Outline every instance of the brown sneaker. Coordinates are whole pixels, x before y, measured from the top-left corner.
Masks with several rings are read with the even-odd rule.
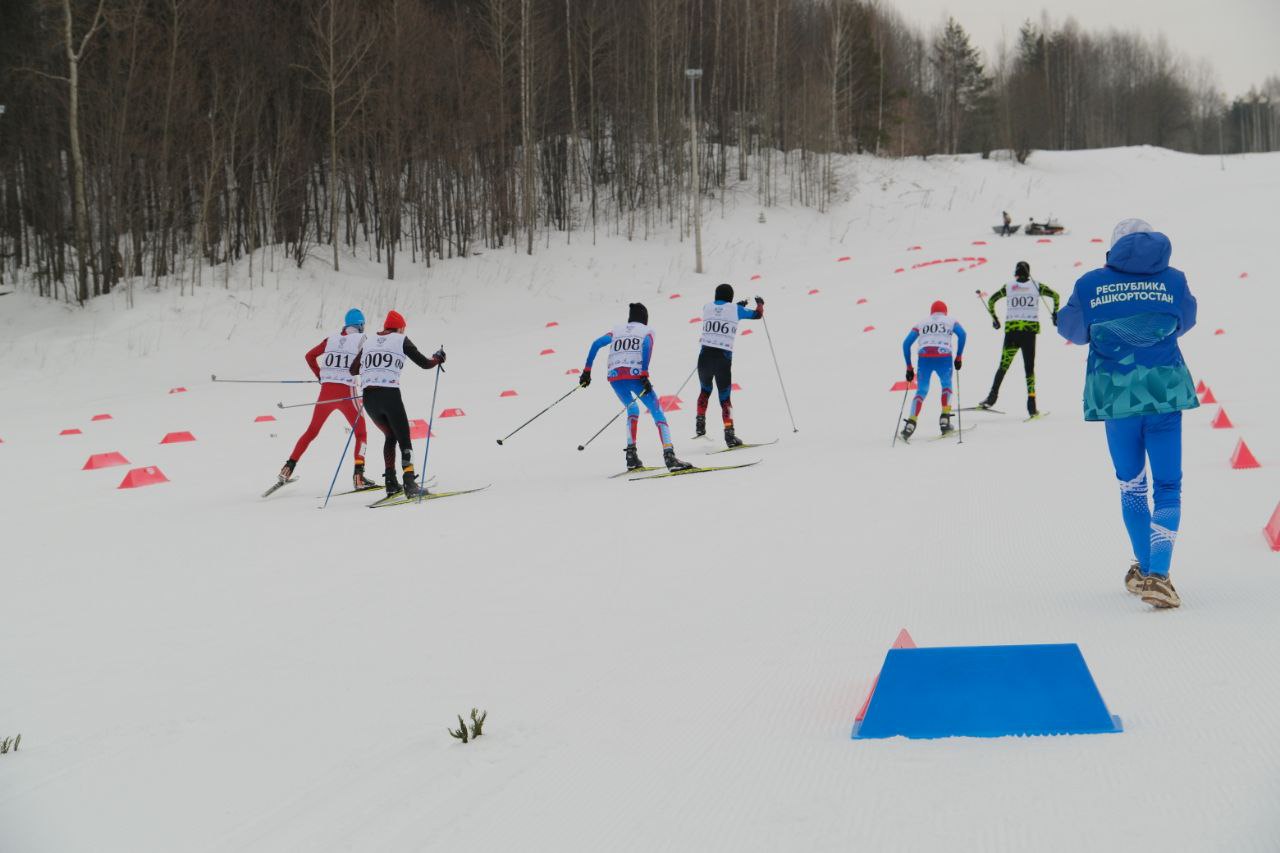
[[[1141,572],[1139,565],[1135,560],[1131,565],[1124,579],[1125,588],[1129,593],[1137,595],[1141,594],[1145,576]]]
[[[1143,577],[1142,589],[1140,594],[1143,601],[1158,609],[1168,609],[1180,607],[1180,598],[1167,576],[1150,574]]]

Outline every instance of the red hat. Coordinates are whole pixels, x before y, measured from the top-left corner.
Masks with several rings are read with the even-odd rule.
[[[931,313],[939,313],[948,314],[948,311],[946,303],[940,300],[936,300],[932,305],[930,309]]]
[[[384,329],[390,330],[406,328],[407,324],[403,317],[396,310],[390,310],[387,315],[383,325]]]

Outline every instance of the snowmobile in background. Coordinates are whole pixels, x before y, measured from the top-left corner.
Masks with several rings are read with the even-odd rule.
[[[1060,234],[1065,231],[1065,227],[1063,226],[1052,217],[1050,217],[1043,223],[1036,223],[1033,218],[1029,220],[1024,233],[1029,236],[1050,236]]]
[[[1011,236],[1018,233],[1022,225],[1017,224],[1012,224],[1008,226],[1007,234]],[[1002,236],[1006,234],[1006,226],[1002,225],[992,226],[994,234]]]

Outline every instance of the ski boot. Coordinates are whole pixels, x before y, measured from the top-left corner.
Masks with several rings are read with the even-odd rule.
[[[1027,410],[1029,418],[1034,418],[1038,417],[1038,412],[1035,395],[1030,395],[1027,399]]]
[[[727,426],[724,431],[724,437],[726,445],[730,448],[742,446],[743,442],[738,438],[736,436],[734,426]]]
[[[915,417],[909,417],[904,420],[904,426],[900,434],[903,441],[908,441],[916,429],[917,422]]]
[[[1146,576],[1142,573],[1138,562],[1134,561],[1131,565],[1125,576],[1124,581],[1126,590],[1132,594],[1141,595],[1143,586]]]
[[[706,420],[705,415],[698,414],[695,419],[695,438],[701,438],[706,436]]]
[[[384,474],[384,481],[387,497],[391,497],[400,493],[404,490],[397,479],[394,470],[388,469]]]
[[[278,484],[283,485],[291,479],[297,463],[295,459],[288,459],[278,474]]]
[[[642,462],[639,458],[635,444],[631,444],[626,446],[624,450],[627,470],[636,470],[644,467]]]
[[[416,479],[415,473],[411,471],[406,471],[403,475],[403,490],[405,498],[416,498],[424,494],[424,490],[420,489]]]
[[[693,465],[678,459],[675,455],[674,448],[668,447],[663,450],[664,458],[664,462],[668,470],[673,472],[691,469]]]
[[[365,477],[364,470],[364,465],[358,464],[354,466],[353,479],[353,489],[358,491],[376,488],[376,484]]]
[[[1158,609],[1172,609],[1180,606],[1180,598],[1167,576],[1149,574],[1144,576],[1140,594],[1143,601]]]
[[[976,408],[983,410],[990,410],[995,406],[996,400],[989,398],[978,403]]]
[[[942,412],[939,417],[939,426],[941,434],[945,435],[954,430],[951,423],[952,413],[950,412]]]

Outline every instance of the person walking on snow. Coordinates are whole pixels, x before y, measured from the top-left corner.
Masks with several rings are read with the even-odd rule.
[[[445,363],[446,356],[442,347],[430,357],[424,356],[405,335],[406,321],[396,310],[390,310],[386,317],[383,330],[368,339],[359,362],[352,370],[360,373],[364,384],[364,407],[367,415],[385,434],[383,454],[385,468],[384,483],[388,497],[403,491],[406,497],[416,497],[420,492],[413,467],[410,428],[400,391],[400,377],[407,358],[425,370]],[[395,471],[395,448],[399,444],[403,486],[397,481]]]
[[[913,401],[911,415],[906,418],[901,434],[903,440],[909,440],[917,425],[917,420],[929,391],[932,374],[936,374],[942,387],[941,394],[942,411],[939,417],[940,432],[944,435],[952,430],[951,421],[952,369],[961,370],[966,337],[964,327],[948,316],[946,304],[939,300],[932,303],[930,316],[914,326],[903,342],[903,352],[906,363],[906,378],[909,383],[916,378],[917,372],[912,366],[911,346],[919,340],[918,356],[919,372],[918,389]],[[952,336],[958,341],[953,361]]]
[[[352,308],[345,314],[342,330],[326,338],[306,353],[305,358],[310,369],[321,382],[318,403],[314,406],[310,424],[297,442],[277,478],[281,485],[290,479],[298,462],[316,437],[331,413],[338,411],[345,417],[355,433],[353,488],[359,490],[375,486],[364,477],[367,436],[365,423],[353,398],[358,395],[359,381],[350,370],[358,361],[361,349],[366,339],[364,332],[365,319],[360,309]]]
[[[628,441],[624,451],[628,470],[644,467],[637,454],[636,441],[640,413],[638,401],[647,407],[654,421],[663,447],[664,462],[669,471],[686,470],[694,466],[677,458],[672,445],[669,425],[650,380],[649,367],[653,351],[654,337],[649,325],[647,309],[642,303],[631,303],[629,307],[628,321],[592,342],[578,383],[584,388],[590,386],[592,365],[598,351],[605,346],[610,347],[607,365],[607,378],[616,395],[626,406],[627,415],[626,426]]]
[[[1002,229],[1001,236],[1008,236],[1013,233],[1012,226],[1012,219],[1010,215],[1007,211],[1002,211]]]
[[[998,299],[1006,298],[1005,331],[1001,360],[994,377],[991,389],[985,400],[978,404],[978,408],[989,409],[996,404],[1001,384],[1016,354],[1021,349],[1027,390],[1027,412],[1030,417],[1038,417],[1034,371],[1036,337],[1040,331],[1039,312],[1041,296],[1053,297],[1051,320],[1057,326],[1060,297],[1055,291],[1031,278],[1030,267],[1027,261],[1018,261],[1015,268],[1015,278],[990,296],[986,303],[995,329],[1001,329],[1001,324],[994,309]]]
[[[714,381],[717,388],[724,428],[725,443],[730,448],[740,446],[743,442],[736,437],[734,423],[731,415],[732,359],[739,321],[745,319],[757,320],[763,318],[764,300],[757,295],[754,310],[746,309],[746,300],[733,304],[734,291],[731,285],[723,283],[717,286],[714,293],[714,301],[704,306],[702,328],[700,339],[701,347],[697,362],[697,368],[701,389],[697,402],[695,426],[695,437],[703,437],[706,433],[706,414]]]
[[[1089,345],[1083,400],[1085,421],[1104,421],[1108,446],[1120,488],[1122,516],[1136,557],[1125,577],[1125,588],[1156,608],[1177,608],[1181,601],[1169,578],[1171,559],[1180,524],[1182,411],[1199,406],[1191,376],[1178,346],[1178,338],[1196,325],[1197,304],[1181,271],[1170,266],[1171,241],[1142,219],[1125,219],[1115,226],[1105,265],[1081,276],[1059,318],[1058,333],[1071,342]],[[1153,506],[1148,503],[1147,463],[1154,487]]]
[[[1196,303],[1183,272],[1168,265],[1172,249],[1169,239],[1141,219],[1125,219],[1112,230],[1106,265],[1080,276],[1057,322],[1057,333],[1071,342],[1090,345],[1084,376],[1084,420],[1102,420],[1106,425],[1107,445],[1120,487],[1120,512],[1133,547],[1134,561],[1124,579],[1125,588],[1156,608],[1179,607],[1181,600],[1168,577],[1183,505],[1183,412],[1200,404],[1177,340],[1196,325]],[[1152,503],[1147,502],[1147,464],[1151,465]]]

